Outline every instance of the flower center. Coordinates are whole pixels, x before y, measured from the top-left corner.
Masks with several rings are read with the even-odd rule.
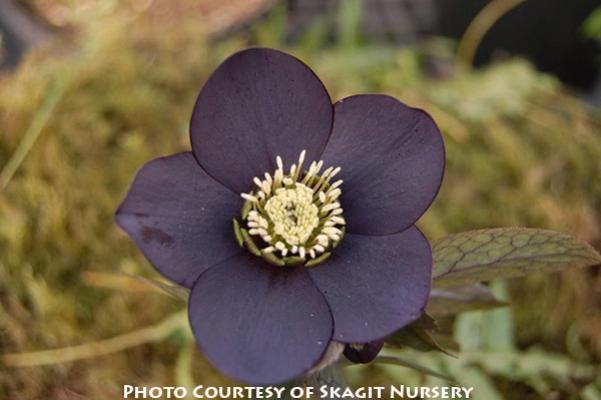
[[[265,210],[267,215],[273,224],[273,230],[275,234],[281,236],[289,245],[302,245],[307,242],[314,230],[319,224],[319,209],[313,202],[313,190],[301,183],[297,183],[294,188],[282,188],[277,190],[275,195],[268,200],[265,205]]]
[[[306,151],[302,150],[298,163],[291,166],[287,174],[280,156],[276,158],[277,168],[273,174],[265,173],[263,180],[255,176],[253,180],[258,189],[249,193],[240,194],[245,200],[241,215],[241,222],[234,218],[234,230],[238,243],[255,255],[260,256],[270,263],[277,266],[296,265],[314,266],[324,261],[330,256],[330,251],[343,239],[345,222],[340,202],[342,180],[331,182],[341,169],[329,167],[322,172],[323,161],[312,162],[307,169],[303,169]]]

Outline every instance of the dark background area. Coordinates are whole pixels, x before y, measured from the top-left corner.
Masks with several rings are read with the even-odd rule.
[[[599,77],[599,44],[583,34],[582,25],[595,8],[601,4],[598,0],[528,0],[501,18],[486,35],[477,52],[475,64],[481,66],[495,59],[512,55],[524,56],[533,61],[542,71],[554,74],[567,84],[584,91],[592,91]],[[372,42],[386,42],[402,45],[410,44],[432,35],[460,39],[469,24],[489,0],[369,0],[362,3],[362,34],[365,40]],[[3,0],[0,4],[0,29],[3,34],[5,56],[2,62],[3,67],[14,67],[26,49],[37,44],[51,34],[51,28],[29,3],[12,0]],[[291,43],[321,20],[329,20],[332,27],[331,36],[335,37],[334,24],[340,0],[287,0],[288,30],[287,40]]]
[[[501,18],[486,35],[477,52],[475,64],[481,66],[495,59],[516,55],[524,56],[531,60],[543,71],[557,75],[564,82],[583,91],[592,91],[599,76],[599,44],[583,34],[582,26],[587,17],[601,4],[598,0],[529,0],[519,5]],[[412,43],[433,35],[447,37],[459,40],[472,20],[489,1],[485,0],[370,0],[362,3],[362,33],[366,40],[376,42],[389,42],[401,45]],[[339,1],[299,0],[287,0],[289,24],[288,40],[292,42],[309,29],[320,19],[330,20],[331,38],[335,36],[334,22]]]

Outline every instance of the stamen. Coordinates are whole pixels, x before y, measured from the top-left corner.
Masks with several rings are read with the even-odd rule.
[[[320,263],[330,255],[329,251],[338,245],[343,236],[345,221],[342,215],[343,211],[340,202],[342,179],[330,184],[331,179],[341,171],[340,167],[328,167],[320,174],[324,164],[323,160],[312,161],[306,170],[302,169],[307,157],[304,149],[300,154],[297,163],[292,163],[286,175],[283,161],[280,156],[275,157],[277,167],[273,173],[265,172],[264,179],[257,177],[253,178],[253,182],[257,189],[249,193],[242,193],[241,196],[245,201],[242,213],[242,224],[234,219],[234,229],[238,243],[254,254],[262,257],[271,264],[279,266],[304,264],[309,267]]]
[[[337,181],[330,186],[329,191],[332,191],[339,187],[343,182],[343,180],[339,180]]]
[[[241,196],[243,198],[246,200],[256,203],[258,202],[258,199],[250,194],[242,193]]]
[[[327,197],[328,197],[332,200],[336,200],[341,194],[342,193],[340,189],[338,188],[335,189],[329,192],[328,193]],[[320,193],[322,193],[321,191]]]
[[[345,221],[344,218],[336,216],[332,217],[329,219],[336,224],[345,225]]]
[[[299,246],[299,253],[300,257],[304,259],[306,254],[306,252],[305,248],[301,246],[300,248]]]

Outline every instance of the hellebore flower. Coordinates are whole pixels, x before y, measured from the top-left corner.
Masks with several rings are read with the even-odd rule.
[[[428,242],[414,224],[431,203],[440,188],[444,167],[444,147],[440,132],[429,115],[385,95],[356,95],[332,104],[327,91],[315,74],[298,59],[277,50],[254,48],[235,53],[217,68],[199,94],[190,123],[192,150],[148,162],[138,173],[116,216],[116,221],[131,237],[152,265],[167,278],[191,289],[189,300],[189,321],[203,354],[221,371],[234,378],[254,384],[273,384],[290,380],[311,369],[321,358],[331,341],[351,344],[376,342],[420,317],[430,293],[432,257]]]

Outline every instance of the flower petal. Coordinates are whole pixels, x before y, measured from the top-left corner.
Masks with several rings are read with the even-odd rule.
[[[441,184],[444,170],[444,147],[441,135],[436,125],[429,115],[422,110],[411,108],[387,95],[360,95],[343,99],[335,104],[335,122],[330,140],[322,157],[328,165],[340,166],[342,170],[339,176],[345,182],[342,187],[342,201],[349,232],[365,234],[389,234],[402,231],[414,223],[429,206],[435,197]]]
[[[383,338],[410,323],[420,316],[427,302],[431,285],[432,257],[430,246],[420,231],[414,226],[403,232],[386,236],[375,236],[347,234],[327,262],[309,270],[311,277],[326,298],[333,315],[335,328],[333,339],[345,343],[364,343]]]
[[[274,267],[247,253],[242,253],[215,266],[201,275],[192,290],[189,302],[189,315],[191,326],[202,351],[213,364],[229,376],[251,384],[271,384],[284,382],[293,379],[309,369],[320,360],[330,342],[332,331],[332,318],[325,299],[315,286],[304,268]]]
[[[327,91],[315,74],[299,60],[285,53],[271,49],[253,48],[236,53],[222,63],[209,79],[199,94],[192,117],[190,131],[193,151],[201,166],[212,176],[237,193],[249,191],[252,186],[252,178],[274,170],[276,156],[280,155],[288,166],[297,161],[300,151],[307,150],[307,160],[317,159],[323,151],[331,131],[333,116],[333,108]]]
[[[239,213],[242,202],[238,196],[208,176],[200,167],[190,152],[186,152],[167,157],[155,159],[144,165],[137,174],[125,199],[116,212],[116,221],[121,228],[126,231],[154,267],[166,277],[186,287],[191,287],[199,275],[209,267],[241,251],[236,242],[231,220]]]

